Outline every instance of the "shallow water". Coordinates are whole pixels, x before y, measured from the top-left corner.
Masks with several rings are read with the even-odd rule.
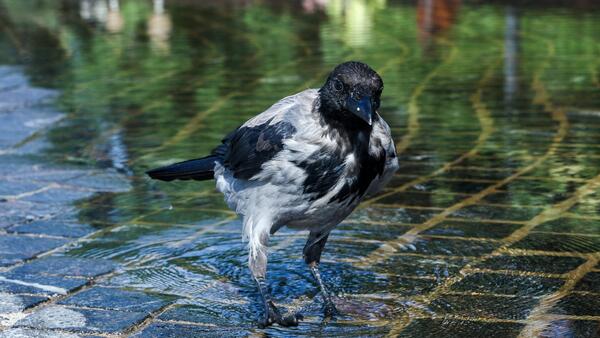
[[[227,1],[223,2],[162,1],[0,1],[0,64],[21,64],[37,86],[59,89],[59,108],[68,114],[58,127],[49,131],[45,160],[62,165],[110,167],[128,175],[133,188],[128,192],[99,194],[78,203],[79,220],[102,230],[78,242],[66,255],[112,259],[123,267],[103,283],[164,295],[176,301],[158,319],[167,322],[216,324],[236,334],[355,336],[509,336],[541,334],[549,336],[595,336],[600,324],[600,264],[600,8],[591,1],[568,2],[552,1],[479,3],[459,0],[404,2],[384,1],[307,1],[296,3]],[[211,150],[227,132],[283,97],[309,87],[318,87],[333,66],[349,58],[365,61],[382,74],[385,84],[381,113],[393,129],[402,168],[385,192],[368,201],[332,233],[323,258],[323,273],[344,316],[323,323],[317,288],[300,257],[307,233],[280,231],[272,239],[268,278],[277,303],[306,316],[299,328],[255,330],[259,297],[248,271],[239,220],[228,210],[211,182],[153,182],[144,177],[144,170],[175,161],[201,156]],[[580,306],[582,296],[590,306]]]

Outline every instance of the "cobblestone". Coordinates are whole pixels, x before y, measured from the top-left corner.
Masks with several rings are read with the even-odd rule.
[[[452,289],[456,291],[462,291],[483,292],[506,295],[527,296],[538,296],[552,293],[557,290],[564,284],[564,280],[532,276],[517,276],[498,274],[489,274],[477,273],[468,276],[458,283],[454,285]]]
[[[509,338],[518,336],[524,325],[515,323],[503,323],[499,322],[493,323],[484,323],[464,320],[442,319],[417,319],[407,326],[398,337],[428,337],[432,338],[437,337],[457,338],[470,337],[491,337],[496,336]]]
[[[169,301],[140,292],[122,290],[113,288],[97,287],[93,287],[68,298],[61,300],[58,304],[97,308],[149,313],[154,312],[169,304]]]
[[[45,330],[41,330],[25,328],[12,328],[7,330],[0,332],[0,338],[78,338],[82,337],[81,335],[70,333],[55,331]],[[90,336],[86,336],[87,338],[92,337]]]
[[[77,238],[82,237],[96,231],[95,227],[85,224],[73,223],[69,223],[59,220],[43,220],[39,221],[35,221],[10,227],[6,231],[24,234],[30,234],[47,235],[64,237]]]
[[[11,271],[18,274],[43,274],[59,276],[84,277],[92,278],[113,271],[117,265],[107,260],[90,259],[61,256],[51,256],[42,258],[18,267]]]
[[[11,271],[11,272],[0,274],[0,291],[3,291],[17,294],[21,293],[43,295],[49,296],[64,295],[88,283],[90,281],[86,278],[62,277],[54,276],[40,275],[24,274]]]
[[[60,306],[49,306],[33,313],[15,323],[15,326],[28,327],[38,329],[60,329],[77,332],[88,333],[97,333],[102,332],[115,334],[122,333],[127,329],[141,322],[147,315],[143,313],[93,309],[84,309],[72,307]]]
[[[30,259],[44,252],[51,250],[67,243],[67,239],[45,238],[16,235],[2,235],[0,238],[0,266],[10,266],[28,259]]]
[[[44,131],[65,116],[52,108],[51,101],[58,95],[55,91],[31,87],[18,68],[0,67],[0,112],[2,120],[0,127],[0,225],[5,232],[0,235],[0,265],[5,269],[0,274],[0,325],[10,328],[0,332],[0,337],[56,337],[73,338],[95,332],[106,334],[121,333],[145,319],[148,314],[167,304],[166,300],[155,298],[142,293],[114,289],[92,288],[65,299],[62,303],[105,308],[109,310],[51,305],[37,309],[37,305],[53,301],[93,282],[95,278],[114,271],[119,265],[108,260],[52,255],[47,254],[78,239],[96,232],[97,228],[78,221],[78,210],[73,206],[73,202],[89,197],[100,191],[125,191],[129,189],[128,181],[113,171],[51,166],[38,155],[47,145],[44,136]],[[129,306],[129,312],[116,309]]]
[[[241,329],[237,329],[233,328],[229,329],[220,328],[209,326],[178,324],[155,322],[150,325],[142,331],[132,337],[141,338],[168,338],[191,337],[239,337],[248,336],[251,332]]]
[[[558,303],[550,312],[556,314],[562,314],[582,316],[600,316],[600,295],[588,295],[573,293],[561,299]]]

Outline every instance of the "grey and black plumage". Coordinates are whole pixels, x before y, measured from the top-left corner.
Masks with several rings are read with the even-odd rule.
[[[331,230],[351,213],[365,196],[376,193],[389,181],[399,165],[389,127],[378,113],[383,82],[379,75],[366,64],[358,62],[347,62],[336,66],[320,89],[309,89],[283,99],[226,136],[222,143],[208,156],[148,171],[150,177],[161,180],[186,179],[203,180],[215,178],[218,191],[222,192],[228,205],[243,218],[243,234],[249,244],[249,266],[265,302],[265,316],[261,325],[269,325],[275,322],[281,325],[297,325],[295,316],[282,317],[272,301],[266,287],[267,251],[269,236],[284,226],[296,229],[308,229],[310,233],[303,255],[321,289],[325,303],[325,315],[330,316],[336,311],[318,270],[321,254]]]

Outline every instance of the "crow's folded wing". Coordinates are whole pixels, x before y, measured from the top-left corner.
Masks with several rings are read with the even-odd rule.
[[[272,119],[262,124],[256,125],[244,125],[232,132],[223,140],[223,144],[214,150],[212,154],[219,155],[223,160],[224,166],[233,172],[234,177],[240,179],[250,179],[261,171],[262,165],[275,157],[284,147],[284,141],[294,135],[296,129],[291,123],[281,120],[272,124]]]

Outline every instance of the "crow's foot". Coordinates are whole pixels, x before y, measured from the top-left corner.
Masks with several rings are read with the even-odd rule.
[[[324,315],[325,318],[330,319],[340,314],[340,313],[335,306],[331,299],[328,299],[325,303],[323,307]]]
[[[259,323],[259,328],[265,328],[275,323],[281,326],[286,327],[298,326],[299,321],[303,319],[303,316],[299,314],[291,314],[284,316],[282,316],[278,308],[271,302],[266,305],[266,309],[264,317]]]

